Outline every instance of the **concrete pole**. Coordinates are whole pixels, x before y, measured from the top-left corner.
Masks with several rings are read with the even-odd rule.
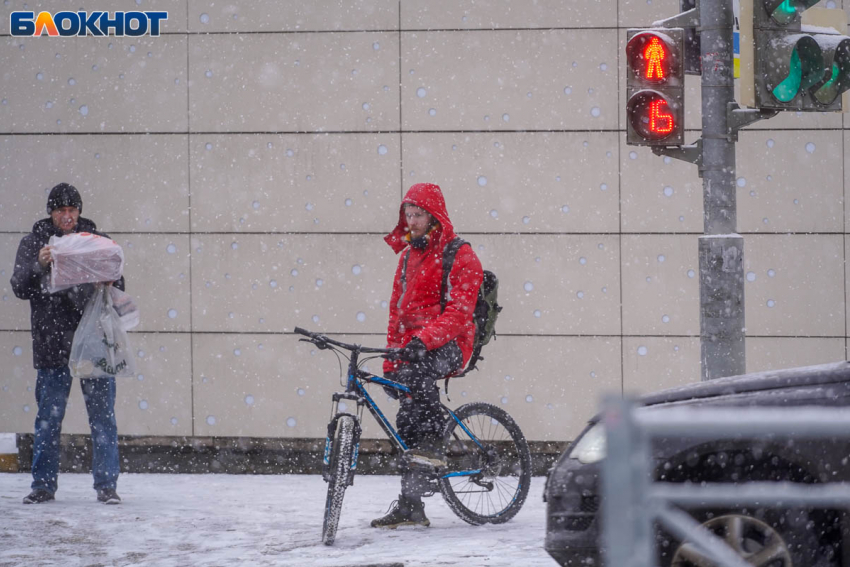
[[[702,109],[702,151],[704,206],[704,235],[699,240],[699,259],[701,326],[700,331],[702,380],[746,373],[745,348],[743,238],[737,234],[735,141],[727,134],[728,104],[734,102],[733,67],[733,31],[734,19],[732,0],[700,0],[700,27],[702,70],[701,79]]]

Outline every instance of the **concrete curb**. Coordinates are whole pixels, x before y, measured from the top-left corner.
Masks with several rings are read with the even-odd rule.
[[[16,444],[16,435],[12,433],[0,433],[0,472],[19,472],[18,459],[18,452]]]

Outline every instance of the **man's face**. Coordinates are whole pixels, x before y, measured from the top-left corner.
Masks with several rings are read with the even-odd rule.
[[[55,208],[50,214],[53,225],[63,232],[65,234],[71,233],[73,231],[77,224],[80,212],[76,207],[70,206]]]
[[[417,206],[407,204],[404,209],[406,221],[412,238],[418,238],[426,234],[432,222],[432,216],[425,210]]]

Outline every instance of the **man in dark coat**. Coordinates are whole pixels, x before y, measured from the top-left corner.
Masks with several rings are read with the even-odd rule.
[[[51,236],[59,237],[76,232],[87,232],[107,236],[98,232],[93,221],[81,217],[82,200],[77,188],[62,182],[51,190],[47,203],[48,218],[36,221],[31,232],[22,239],[18,249],[11,283],[15,296],[30,301],[34,367],[37,371],[36,397],[38,409],[35,425],[32,468],[32,493],[23,499],[24,504],[42,503],[53,500],[57,489],[60,455],[60,434],[72,380],[68,363],[74,333],[81,319],[85,305],[94,292],[94,284],[86,284],[53,293],[48,292],[52,258],[48,242]],[[81,379],[81,385],[91,427],[93,452],[92,461],[94,484],[98,501],[112,505],[121,502],[116,490],[119,465],[117,430],[114,411],[115,395],[115,378]],[[113,285],[124,290],[123,277]]]
[[[396,272],[390,304],[387,346],[403,348],[403,362],[386,360],[383,371],[387,377],[408,386],[410,394],[401,398],[396,422],[399,434],[409,449],[403,457],[401,492],[397,504],[387,515],[372,521],[372,527],[393,528],[403,525],[431,525],[424,512],[422,496],[432,490],[427,476],[441,466],[445,466],[443,440],[445,424],[437,381],[458,371],[469,361],[473,349],[475,326],[472,317],[482,279],[482,267],[471,246],[463,245],[457,250],[447,281],[446,298],[441,298],[444,250],[456,236],[439,186],[427,182],[412,186],[402,201],[397,227],[384,239],[396,253],[402,252]]]

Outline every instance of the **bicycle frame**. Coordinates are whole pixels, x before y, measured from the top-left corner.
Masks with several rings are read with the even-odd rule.
[[[362,409],[365,406],[392,443],[403,452],[407,452],[409,448],[369,393],[363,384],[373,383],[396,390],[402,395],[407,395],[411,392],[408,387],[400,383],[370,373],[359,368],[359,353],[384,353],[387,349],[374,349],[353,345],[349,362],[345,392],[333,393],[333,403],[332,416],[328,426],[323,462],[323,475],[327,478],[333,441],[337,423],[340,417],[348,415],[354,418],[356,423],[354,452],[349,480],[349,485],[353,480],[353,474],[356,468],[359,451]],[[444,412],[457,423],[470,439],[484,451],[483,445],[450,408],[441,402],[441,406]],[[445,478],[465,476],[474,476],[482,473],[482,468],[463,471],[450,471],[443,474],[438,478]],[[340,400],[349,400],[357,403],[357,410],[354,414],[339,410]]]

